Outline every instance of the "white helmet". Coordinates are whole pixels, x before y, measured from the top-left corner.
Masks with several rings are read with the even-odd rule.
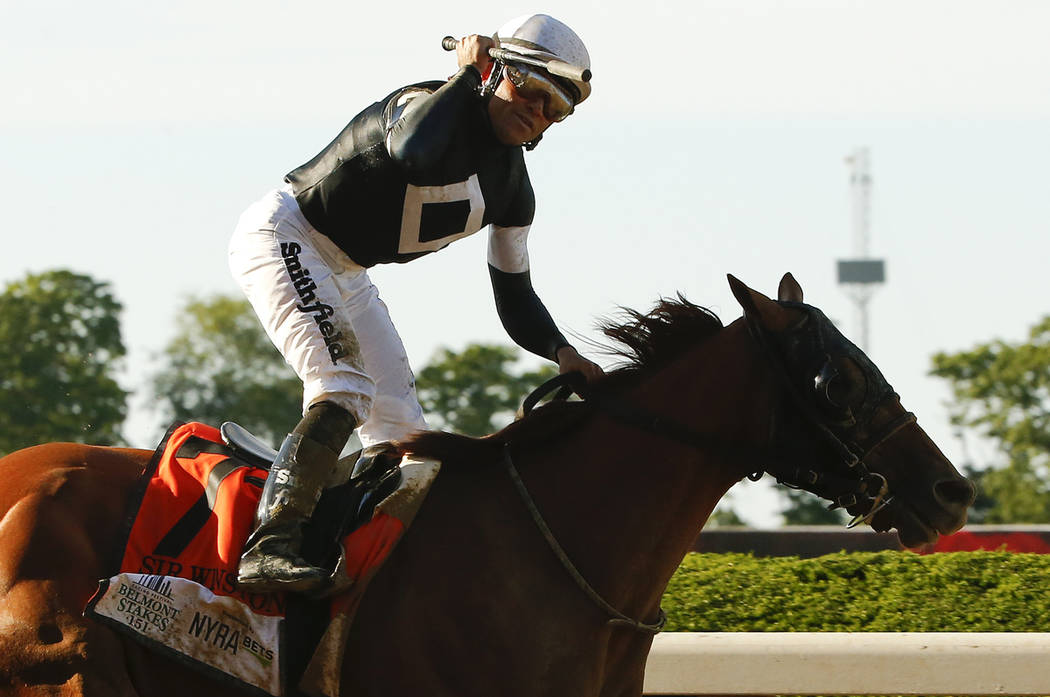
[[[547,59],[554,58],[589,70],[591,66],[588,51],[579,36],[568,26],[556,19],[545,14],[533,14],[518,17],[509,21],[498,30],[495,37],[502,49],[525,56]],[[589,82],[559,78],[575,88],[577,104],[585,100],[592,92]]]

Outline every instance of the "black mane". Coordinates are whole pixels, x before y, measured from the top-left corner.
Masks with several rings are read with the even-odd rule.
[[[645,314],[626,308],[622,309],[628,320],[621,323],[603,322],[600,327],[603,333],[619,345],[610,351],[627,359],[629,363],[621,371],[659,368],[672,361],[687,349],[720,330],[723,326],[719,318],[710,310],[691,303],[680,294],[674,299],[662,298],[652,310]]]
[[[625,320],[621,322],[605,321],[600,324],[601,331],[617,345],[606,348],[610,354],[622,357],[626,362],[606,375],[601,381],[591,387],[597,395],[617,391],[623,384],[667,365],[691,347],[720,331],[723,325],[717,315],[707,309],[689,302],[680,293],[676,299],[663,298],[646,314],[624,307]],[[430,431],[418,433],[398,444],[404,451],[449,462],[497,457],[504,446],[512,444],[541,443],[573,427],[589,415],[592,410],[586,402],[556,402],[539,408],[495,433],[480,439],[446,432]]]

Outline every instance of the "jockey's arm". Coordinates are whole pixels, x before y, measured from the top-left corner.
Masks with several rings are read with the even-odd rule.
[[[394,110],[387,115],[388,121],[385,145],[391,157],[409,171],[425,171],[435,166],[446,152],[464,109],[477,100],[478,90],[481,83],[481,75],[474,66],[465,66],[432,94],[421,90],[407,94],[392,104]]]
[[[508,228],[493,226],[490,236],[488,265],[497,311],[507,333],[519,346],[535,354],[558,363],[560,373],[579,371],[589,380],[602,375],[603,371],[598,365],[582,357],[557,328],[552,318],[533,288],[529,271],[526,243],[528,227]]]

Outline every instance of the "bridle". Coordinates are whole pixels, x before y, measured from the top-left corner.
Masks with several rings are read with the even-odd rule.
[[[793,488],[806,490],[832,502],[830,507],[860,510],[846,526],[850,529],[861,523],[870,524],[876,514],[892,503],[893,497],[885,477],[869,470],[866,463],[873,452],[906,427],[916,422],[915,414],[905,411],[872,436],[860,427],[872,422],[877,411],[888,402],[899,401],[899,397],[868,357],[841,334],[819,309],[802,303],[780,301],[780,305],[800,310],[799,320],[781,332],[771,332],[758,323],[750,313],[745,313],[748,330],[759,346],[766,362],[782,387],[783,405],[771,413],[769,443],[763,470],[774,476],[777,482]],[[799,414],[803,423],[817,432],[823,442],[838,454],[838,461],[830,468],[820,470],[786,464],[776,455],[788,449],[783,427],[777,416],[790,410]],[[852,361],[864,378],[864,395],[853,405],[836,405],[831,393],[834,382],[839,376],[836,361]],[[760,470],[748,476],[754,481],[763,476]],[[826,411],[829,404],[837,407],[833,414]],[[811,379],[812,389],[805,389]]]
[[[785,469],[757,471],[747,476],[752,481],[757,481],[767,472],[775,477],[777,483],[796,489],[806,490],[832,502],[828,510],[845,509],[862,504],[864,508],[845,525],[850,529],[862,523],[870,524],[877,513],[893,502],[894,498],[885,477],[868,469],[865,462],[871,453],[905,427],[916,422],[914,413],[906,412],[890,423],[875,441],[859,453],[854,447],[838,438],[833,432],[824,431],[825,439],[842,453],[842,466],[847,474],[827,470],[821,471],[800,467]]]
[[[784,331],[775,334],[762,327],[749,313],[745,313],[748,329],[782,387],[781,407],[771,411],[768,441],[764,448],[733,442],[716,434],[701,431],[673,419],[615,399],[591,394],[581,373],[562,374],[542,384],[523,401],[522,414],[528,414],[540,401],[554,393],[550,401],[565,400],[574,393],[598,411],[622,423],[701,450],[722,449],[743,450],[754,463],[763,463],[748,478],[755,482],[766,472],[788,487],[803,489],[833,502],[829,508],[852,508],[859,511],[847,525],[870,524],[875,515],[894,501],[885,477],[868,469],[864,462],[880,447],[917,419],[911,411],[901,414],[872,437],[861,438],[856,426],[866,423],[887,400],[900,400],[875,365],[855,346],[844,338],[816,307],[781,300],[779,304],[803,310],[800,320]],[[548,527],[513,463],[509,446],[504,447],[504,464],[533,520],[570,577],[591,600],[610,617],[608,623],[655,634],[664,626],[667,617],[660,608],[656,622],[647,623],[627,616],[607,602],[579,573]],[[831,469],[815,469],[786,465],[778,457],[785,430],[776,415],[793,407],[839,457]],[[802,370],[803,375],[814,375],[814,392],[824,389],[829,402],[835,361],[837,357],[846,357],[860,366],[867,382],[863,401],[832,417],[820,411],[812,394],[807,395],[790,371]],[[823,365],[815,374],[802,367],[815,355],[823,358]]]

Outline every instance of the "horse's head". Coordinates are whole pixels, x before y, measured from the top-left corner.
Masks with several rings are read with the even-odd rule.
[[[783,276],[776,302],[729,276],[733,293],[743,307],[748,327],[762,348],[783,395],[773,415],[770,449],[775,459],[766,469],[780,481],[826,497],[881,532],[895,527],[902,544],[911,548],[962,528],[976,489],[955,468],[901,404],[899,397],[869,358],[841,334],[819,309],[802,303],[802,289],[790,274]]]

